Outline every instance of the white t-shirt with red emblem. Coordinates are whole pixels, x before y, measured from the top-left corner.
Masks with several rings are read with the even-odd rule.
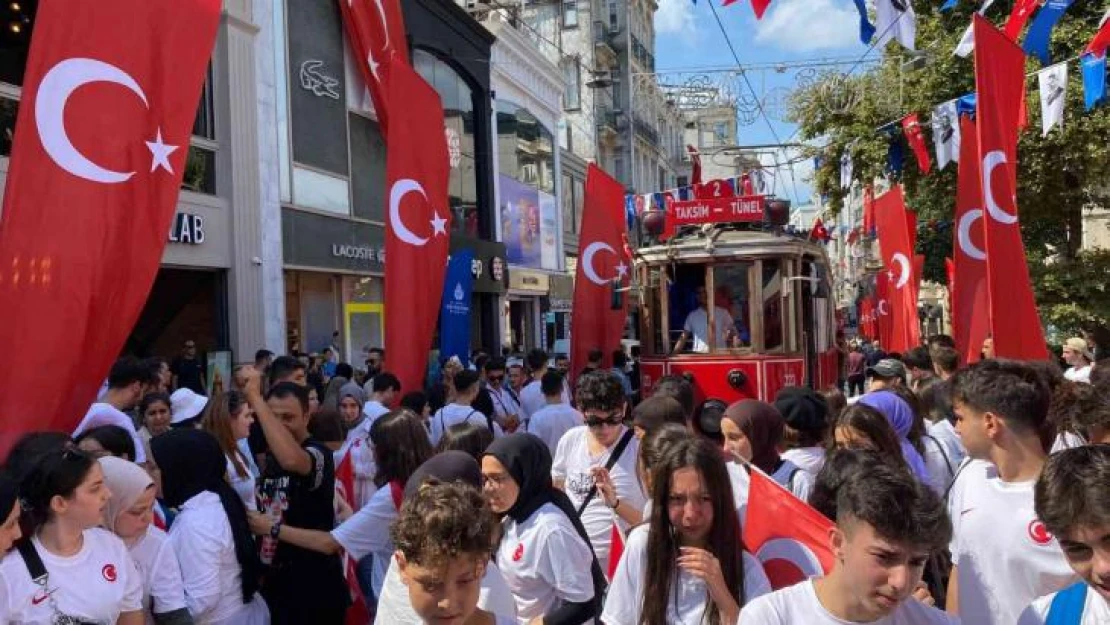
[[[954,564],[958,567],[959,614],[963,622],[978,625],[1014,625],[1023,611],[1034,599],[1060,589],[1077,580],[1077,576],[1067,563],[1057,541],[1037,518],[1034,509],[1033,481],[1015,483],[1001,481],[993,464],[982,461],[972,461],[961,471],[952,488],[948,501],[948,507],[954,530],[950,547]]]
[[[66,617],[86,622],[115,623],[121,613],[141,610],[143,598],[142,579],[124,544],[117,536],[103,529],[93,528],[84,531],[82,548],[73,556],[63,557],[47,552],[36,536],[33,543],[48,573],[46,588],[34,583],[20,552],[12,550],[0,562],[0,622],[23,625],[49,625]]]
[[[516,601],[517,619],[521,624],[529,623],[534,619],[543,616],[564,603],[580,603],[593,599],[594,591],[590,563],[593,555],[588,544],[577,532],[571,522],[561,510],[549,503],[542,506],[521,524],[507,518],[503,526],[503,535],[496,557],[496,563]]]

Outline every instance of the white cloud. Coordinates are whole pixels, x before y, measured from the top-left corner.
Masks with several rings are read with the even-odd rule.
[[[772,3],[764,19],[758,22],[755,38],[756,43],[797,51],[811,51],[859,47],[859,13],[850,2],[831,0],[779,0]]]
[[[694,6],[691,0],[660,0],[654,19],[656,34],[672,34],[692,36],[695,30],[694,15]]]

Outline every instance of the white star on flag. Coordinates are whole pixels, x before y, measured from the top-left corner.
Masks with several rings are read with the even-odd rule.
[[[434,236],[437,236],[441,234],[447,235],[445,225],[447,220],[443,218],[435,211],[434,218],[429,222],[432,224],[434,231]]]
[[[160,167],[173,175],[174,172],[169,161],[169,156],[179,148],[179,146],[168,145],[164,143],[160,127],[157,132],[156,139],[152,142],[149,141],[145,142],[152,155],[152,162],[150,171],[153,172]]]
[[[626,276],[628,272],[628,267],[623,261],[616,266],[618,275],[618,279],[622,279]]]

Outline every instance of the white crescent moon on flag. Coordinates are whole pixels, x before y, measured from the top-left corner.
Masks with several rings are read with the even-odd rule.
[[[398,239],[410,245],[421,247],[426,244],[428,239],[419,237],[406,227],[400,215],[400,203],[404,196],[411,192],[417,192],[427,201],[427,197],[423,188],[419,183],[411,179],[400,179],[394,183],[390,191],[389,214],[390,225]]]
[[[975,260],[982,261],[986,260],[986,253],[982,250],[974,245],[971,239],[970,229],[975,222],[983,217],[983,211],[980,209],[972,209],[965,213],[958,222],[957,235],[958,244],[963,253],[967,256]]]
[[[908,257],[901,253],[895,253],[892,257],[892,262],[897,263],[900,267],[900,272],[899,277],[895,285],[896,288],[901,289],[907,284],[910,278],[911,268]]]
[[[983,158],[982,169],[982,183],[985,202],[987,211],[992,219],[1003,225],[1011,225],[1017,222],[1017,217],[1008,213],[999,206],[995,200],[991,183],[993,179],[993,171],[997,166],[1007,163],[1004,151],[996,150],[989,153]]]
[[[884,308],[888,304],[887,300],[883,299],[884,300],[880,300],[877,306],[877,309],[881,316],[885,316],[890,314],[889,311]]]
[[[91,161],[76,149],[65,131],[64,114],[69,97],[80,87],[91,83],[102,82],[113,83],[125,87],[141,99],[145,106],[149,106],[144,92],[135,80],[127,73],[115,66],[98,60],[85,58],[71,58],[60,62],[50,69],[41,81],[35,100],[35,120],[38,133],[45,151],[59,167],[75,176],[94,182],[105,184],[121,183],[130,179],[136,172],[120,172],[107,169]]]
[[[775,538],[764,543],[754,555],[764,565],[773,560],[782,560],[792,563],[805,577],[819,576],[824,573],[820,561],[810,548],[795,539],[783,538]]]
[[[603,279],[597,274],[593,264],[593,258],[597,252],[604,250],[616,255],[615,249],[603,242],[594,242],[587,246],[582,255],[581,261],[585,276],[592,282],[600,286],[605,286],[607,281]]]

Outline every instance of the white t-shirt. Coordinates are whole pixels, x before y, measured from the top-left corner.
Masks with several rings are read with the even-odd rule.
[[[812,580],[807,580],[794,585],[762,596],[742,609],[738,625],[959,625],[961,620],[911,598],[900,603],[892,613],[876,621],[854,622],[838,618],[827,611],[817,598]],[[965,621],[969,625],[978,625],[978,621]]]
[[[557,449],[559,441],[566,432],[575,427],[583,425],[584,420],[583,415],[568,404],[562,403],[558,404],[548,404],[532,415],[528,422],[526,431],[535,435],[544,441],[553,455]]]
[[[132,418],[115,407],[106,403],[99,402],[91,405],[87,412],[72,434],[74,439],[84,432],[105,425],[113,425],[121,427],[129,433],[134,442],[136,453],[135,462],[140,464],[147,461],[145,447],[135,428]]]
[[[966,457],[966,451],[959,436],[954,427],[947,419],[942,419],[934,423],[928,424],[926,432],[938,442],[952,468],[953,476]],[[932,475],[935,466],[939,471],[938,459],[940,464],[944,464],[944,458],[930,458],[928,453],[925,457],[926,467]],[[951,485],[952,476],[943,482],[944,490],[939,493],[943,496]],[[947,464],[944,469],[947,473]]]
[[[433,446],[437,445],[447,430],[455,425],[467,422],[489,427],[489,422],[484,414],[468,405],[454,404],[447,404],[431,416],[430,440]],[[498,423],[493,420],[492,427],[495,438],[503,436],[504,432]]]
[[[169,538],[179,561],[187,606],[196,623],[237,622],[258,610],[257,604],[265,605],[257,595],[251,604],[243,605],[241,585],[241,567],[236,557],[235,546],[229,521],[217,494],[205,490],[185,502],[170,529]]]
[[[542,506],[520,525],[511,519],[504,520],[502,537],[495,560],[516,602],[518,623],[524,625],[566,603],[581,603],[594,598],[594,589],[590,565],[591,555],[590,548],[577,532],[571,522],[562,511],[551,503]]]
[[[245,466],[247,473],[245,477],[240,476],[231,456],[227,457],[226,469],[228,482],[239,496],[247,510],[252,511],[257,510],[256,485],[256,476],[252,471],[253,460],[247,461],[248,456],[240,458]]]
[[[1064,376],[1067,380],[1075,382],[1089,383],[1091,370],[1092,369],[1091,364],[1083,367],[1071,367],[1064,372]]]
[[[727,462],[726,467],[729,475],[730,483],[733,493],[735,504],[741,526],[746,522],[746,512],[750,487],[750,476],[745,468],[739,464],[734,462]],[[644,513],[646,518],[647,512]]]
[[[365,402],[362,411],[366,418],[360,425],[367,433],[371,425],[380,417],[390,412],[390,409],[373,398]]]
[[[706,308],[698,308],[687,315],[683,328],[684,332],[690,334],[693,340],[692,351],[699,353],[709,353],[709,346],[707,340],[709,335],[708,328],[708,314]],[[715,310],[715,349],[727,348],[726,339],[730,331],[735,331],[734,321],[727,310],[718,306]]]
[[[547,405],[547,401],[542,391],[542,384],[537,380],[534,379],[527,382],[520,392],[519,397],[521,406],[522,418],[525,421],[529,419],[536,413]],[[570,405],[571,399],[567,390],[567,386],[564,384],[561,398],[563,403]]]
[[[588,426],[582,425],[569,430],[560,440],[553,460],[552,479],[564,481],[564,489],[575,509],[579,508],[594,484],[591,467],[606,467],[611,453],[626,430],[622,427],[621,432],[610,447],[595,457],[591,457],[588,444]],[[616,521],[624,532],[629,528],[605,503],[599,492],[592,499],[581,515],[581,521],[591,541],[595,553],[603,571],[607,571],[612,534],[612,525]],[[620,501],[641,510],[647,500],[636,470],[640,442],[633,436],[609,473]]]
[[[332,536],[355,561],[361,560],[367,555],[374,556],[371,578],[371,582],[375,595],[380,593],[385,576],[394,548],[390,533],[390,527],[397,516],[397,508],[393,500],[391,488],[387,486],[376,491],[367,504],[361,508],[350,518],[331,531]]]
[[[369,429],[373,421],[367,416],[360,424],[349,431],[340,455],[346,454],[350,456],[354,478],[354,492],[351,497],[352,507],[357,511],[367,504],[377,490],[377,486],[374,482],[377,470],[373,447],[369,437]],[[343,458],[339,456],[335,466],[339,465]]]
[[[649,532],[648,526],[642,525],[632,530],[627,539],[625,549],[609,587],[601,620],[607,625],[640,625],[646,584],[647,552]],[[668,596],[666,622],[670,625],[702,625],[706,606],[713,607],[705,582],[679,567],[677,580],[672,579],[672,586],[666,591]],[[771,586],[759,561],[745,551],[743,557],[743,597],[746,602],[771,591]],[[662,592],[662,589],[651,588],[651,592]]]
[[[395,558],[391,557],[379,597],[374,624],[382,625],[425,625],[412,608],[407,588],[403,582]],[[500,625],[503,618],[505,623],[516,623],[516,606],[513,596],[496,564],[490,561],[486,566],[485,574],[481,582],[478,604],[478,608],[495,615]]]
[[[1033,482],[1007,483],[999,479],[994,465],[981,461],[972,461],[960,473],[949,495],[948,509],[953,525],[953,538],[950,548],[954,564],[958,567],[959,614],[965,623],[980,625],[1014,625],[1023,609],[1036,598],[1064,587],[1078,578],[1067,563],[1057,541],[1037,519],[1034,509]]]
[[[1081,618],[1077,625],[1105,625],[1110,622],[1110,603],[1097,592],[1088,587],[1084,603],[1084,607]],[[1052,602],[1058,593],[1053,593],[1046,596],[1038,598],[1023,611],[1016,625],[1044,625]]]
[[[510,415],[515,415],[519,418],[522,418],[522,411],[519,399],[503,382],[501,388],[497,389],[491,386],[486,386],[493,403],[496,417],[503,422],[505,418]]]
[[[825,462],[825,449],[822,447],[807,447],[790,449],[783,452],[780,457],[791,462],[798,467],[810,473],[815,476],[819,473]]]
[[[180,567],[176,554],[169,542],[167,534],[150,524],[145,534],[129,550],[143,583],[143,604],[147,625],[153,625],[152,611],[162,614],[188,607],[185,600]]]
[[[0,562],[0,613],[5,624],[34,625],[51,625],[57,615],[67,615],[85,621],[115,623],[121,613],[139,611],[143,606],[143,585],[142,578],[124,544],[117,536],[99,527],[83,531],[83,543],[78,553],[68,557],[58,556],[47,551],[36,536],[32,541],[48,573],[48,585],[45,590],[33,581],[21,555],[13,549]]]
[[[803,501],[807,501],[812,491],[815,480],[814,474],[799,467],[790,460],[784,460],[771,476],[775,481]]]

